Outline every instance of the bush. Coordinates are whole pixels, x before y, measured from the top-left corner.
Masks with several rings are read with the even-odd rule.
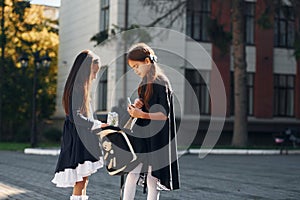
[[[31,133],[30,128],[28,128],[24,127],[26,128],[21,128],[16,130],[16,132],[14,136],[14,140],[12,141],[19,142],[30,142],[30,135]]]
[[[56,128],[51,128],[47,130],[46,129],[43,133],[43,136],[47,141],[52,142],[59,142],[61,141],[62,131]]]

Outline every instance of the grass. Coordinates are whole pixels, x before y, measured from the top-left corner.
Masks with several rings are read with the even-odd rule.
[[[29,148],[32,146],[28,143],[11,142],[0,142],[0,150],[13,151],[24,151],[25,148]],[[57,148],[61,145],[58,143],[42,143],[37,145],[39,146],[37,147],[42,148]]]
[[[29,143],[9,142],[0,142],[0,150],[13,151],[24,151],[25,148],[29,148],[31,147]],[[260,149],[271,149],[269,150],[276,149],[280,149],[280,147],[278,146],[254,146],[242,147],[222,146],[216,146],[212,149],[253,149],[251,150]],[[60,143],[48,142],[43,142],[45,143],[40,143],[38,144],[38,148],[58,148],[60,147]],[[188,148],[196,149],[200,149],[201,146],[200,146],[193,145]],[[294,148],[290,146],[287,148],[290,150],[299,150],[300,148],[300,147]],[[180,146],[178,146],[178,150],[186,150],[186,147]]]
[[[22,151],[26,148],[30,147],[30,144],[28,143],[24,143],[8,142],[0,142],[0,150],[18,151]]]
[[[259,149],[257,150],[263,149],[272,150],[276,149],[280,149],[280,147],[278,146],[253,146],[239,147],[229,146],[231,145],[225,146],[227,145],[221,146],[223,145],[217,145],[219,146],[214,146],[213,149],[239,149],[246,150],[244,149],[249,150],[254,150]],[[291,146],[288,146],[287,149],[294,150],[300,149],[300,147],[297,147],[295,148]],[[200,149],[201,146],[192,145],[190,148],[195,149]]]

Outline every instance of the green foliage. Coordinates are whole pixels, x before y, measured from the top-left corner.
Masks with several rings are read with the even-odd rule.
[[[12,8],[13,13],[17,14],[18,15],[18,19],[21,21],[25,20],[24,19],[24,13],[26,8],[30,8],[30,2],[28,1],[13,1],[13,10]]]
[[[300,59],[300,34],[298,33],[296,33],[294,44],[294,55],[297,60]]]
[[[62,135],[62,131],[56,128],[51,128],[43,132],[43,134],[42,134],[44,138],[47,142],[54,142],[59,143],[61,140]]]
[[[144,29],[138,25],[136,24],[132,24],[126,29],[122,27],[115,25],[112,26],[114,27],[110,30],[110,34],[109,35],[108,30],[102,31],[94,35],[90,40],[97,43],[96,44],[95,46],[102,45],[106,44],[106,43],[111,41],[111,37],[112,38],[118,34],[122,34],[122,38],[125,43],[125,41],[129,44],[130,44],[141,41],[146,42],[146,43],[151,41],[152,39],[150,35],[147,31],[148,30]]]
[[[259,18],[257,21],[258,25],[262,28],[266,30],[269,29],[273,28],[273,25],[270,18],[272,15],[271,16],[271,11],[269,7],[267,8],[266,8],[264,12]]]
[[[30,127],[32,115],[33,82],[34,70],[34,53],[37,52],[42,56],[48,53],[52,60],[51,65],[49,69],[38,68],[37,89],[37,119],[38,123],[45,119],[49,118],[55,110],[56,86],[57,63],[58,41],[58,31],[56,21],[46,19],[43,15],[43,6],[30,5],[27,1],[6,0],[5,15],[5,32],[3,36],[1,33],[1,38],[5,38],[4,42],[5,48],[5,55],[3,63],[1,65],[3,73],[1,82],[2,108],[2,140],[6,141],[11,140],[28,142],[30,137]],[[22,54],[27,54],[29,59],[28,67],[22,69],[18,60]]]
[[[24,151],[25,148],[29,148],[30,146],[30,144],[28,143],[18,143],[4,142],[0,142],[0,150],[13,151]]]
[[[30,140],[30,128],[28,127],[22,127],[22,129],[17,129],[14,136],[13,141],[18,142],[28,142],[29,144]]]
[[[220,50],[223,53],[221,54],[225,54],[229,51],[229,47],[231,43],[232,37],[232,33],[230,32],[226,32],[224,29],[223,25],[219,24],[217,19],[210,19],[208,25],[208,32],[209,36],[212,41],[212,43],[216,45]]]
[[[102,31],[98,33],[93,36],[92,37],[90,40],[96,42],[96,45],[94,46],[97,46],[103,42],[107,39],[108,39],[108,32],[109,31],[105,30],[103,31]]]

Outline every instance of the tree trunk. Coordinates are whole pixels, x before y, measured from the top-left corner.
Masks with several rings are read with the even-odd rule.
[[[234,70],[234,108],[235,112],[234,117],[234,128],[233,132],[232,145],[241,147],[247,145],[248,130],[247,123],[247,99],[246,88],[247,80],[246,63],[245,59],[246,57],[245,53],[244,30],[244,18],[243,14],[244,4],[244,0],[232,0],[232,16],[233,38],[233,48]]]
[[[3,76],[4,70],[3,70],[5,63],[4,65],[5,59],[5,53],[4,55],[5,49],[5,29],[4,25],[5,23],[4,19],[5,9],[5,0],[1,0],[1,52],[0,77],[0,141],[1,141],[3,134],[3,122],[2,117],[3,109],[2,111],[3,97],[3,92],[2,88]]]
[[[297,52],[295,55],[296,63],[296,71],[295,90],[295,117],[298,119],[300,119],[300,103],[299,105],[300,99],[300,89],[299,91],[300,85],[300,44],[299,46],[300,40],[300,0],[291,0],[292,7],[294,8],[295,20],[295,40],[294,47]]]

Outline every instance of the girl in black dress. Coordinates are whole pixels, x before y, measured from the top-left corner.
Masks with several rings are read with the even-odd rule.
[[[135,195],[136,185],[137,183],[142,185],[148,189],[147,200],[155,200],[159,199],[159,191],[164,190],[168,191],[172,190],[179,189],[179,172],[177,154],[175,119],[173,101],[173,92],[168,79],[164,73],[162,72],[157,64],[157,58],[154,52],[150,47],[143,43],[139,43],[130,47],[127,57],[129,66],[133,69],[136,74],[142,78],[140,85],[139,83],[138,92],[139,98],[135,100],[134,105],[129,105],[127,110],[131,117],[138,118],[133,130],[134,139],[132,139],[134,148],[137,153],[140,164],[127,175],[124,190],[123,200],[133,200]]]
[[[83,50],[76,58],[68,77],[64,88],[63,99],[62,101],[66,115],[63,132],[60,155],[59,156],[55,173],[55,176],[52,181],[58,187],[73,187],[73,193],[69,200],[87,200],[86,191],[89,176],[103,166],[103,162],[101,158],[101,152],[97,136],[92,131],[107,125],[93,118],[93,111],[91,110],[90,93],[92,82],[96,77],[100,67],[100,61],[99,57],[89,50]]]

